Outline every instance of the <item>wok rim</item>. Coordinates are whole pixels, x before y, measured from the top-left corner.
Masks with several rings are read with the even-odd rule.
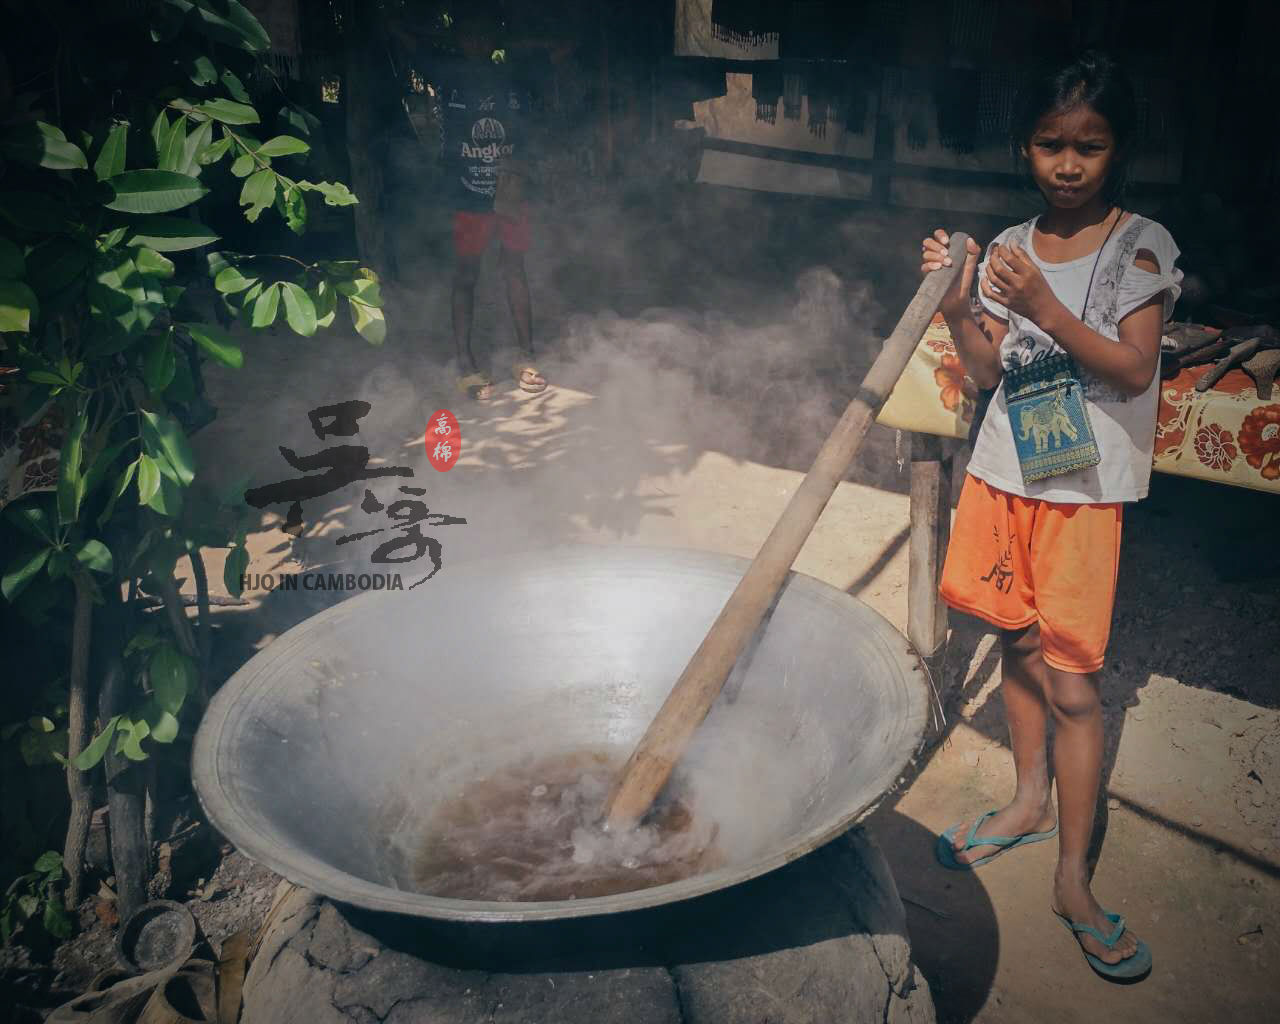
[[[539,901],[460,900],[401,890],[353,875],[253,825],[231,797],[219,767],[218,751],[235,703],[253,694],[254,684],[270,678],[262,669],[292,653],[313,632],[369,603],[398,599],[390,593],[365,592],[303,619],[243,664],[217,691],[206,709],[193,742],[191,765],[194,790],[209,823],[244,855],[291,882],[336,901],[371,910],[454,922],[483,923],[540,922],[594,917],[655,908],[707,895],[768,874],[831,842],[862,821],[901,786],[924,743],[929,691],[924,664],[907,639],[883,616],[861,600],[810,575],[792,570],[785,585],[826,601],[857,609],[875,628],[870,631],[887,662],[898,667],[908,705],[887,769],[880,777],[893,780],[872,799],[790,840],[784,849],[739,864],[657,886],[606,896],[571,900]],[[698,549],[624,544],[583,544],[561,544],[530,555],[478,559],[458,566],[454,573],[484,573],[488,567],[500,567],[504,575],[539,567],[562,571],[571,559],[652,556],[657,559],[678,555],[689,567],[691,558],[702,558],[701,568],[728,571],[741,578],[752,561],[743,557]]]

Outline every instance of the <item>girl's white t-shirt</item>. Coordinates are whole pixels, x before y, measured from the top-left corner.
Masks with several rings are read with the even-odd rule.
[[[1141,395],[1127,396],[1079,366],[1088,415],[1100,453],[1100,462],[1094,467],[1029,483],[1023,481],[1002,381],[988,408],[967,471],[998,489],[1016,495],[1058,503],[1081,504],[1137,501],[1147,495],[1152,460],[1160,379],[1158,364],[1149,385]],[[1005,230],[990,244],[978,272],[983,276],[995,245],[1016,241],[1035,263],[1060,301],[1079,318],[1088,292],[1088,306],[1082,318],[1089,327],[1105,337],[1117,339],[1120,320],[1161,292],[1166,322],[1181,291],[1182,272],[1174,266],[1180,252],[1166,228],[1135,213],[1117,226],[1101,250],[1064,263],[1046,263],[1034,252],[1033,231],[1039,217]],[[979,292],[982,304],[992,315],[1010,324],[1000,347],[1001,364],[1006,371],[1063,351],[1045,331]],[[1152,253],[1160,271],[1154,274],[1134,265],[1140,249]]]

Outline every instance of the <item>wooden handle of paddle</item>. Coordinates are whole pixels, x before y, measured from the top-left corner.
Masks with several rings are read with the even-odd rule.
[[[647,813],[723,687],[733,667],[780,590],[794,562],[839,482],[845,475],[871,423],[899,379],[965,259],[967,235],[957,232],[950,236],[951,266],[927,274],[833,431],[822,446],[806,476],[626,764],[607,802],[607,829],[629,829]]]

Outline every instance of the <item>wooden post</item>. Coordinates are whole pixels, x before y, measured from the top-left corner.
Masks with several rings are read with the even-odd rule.
[[[376,41],[372,24],[373,14],[357,10],[350,4],[344,24],[344,69],[340,97],[345,113],[346,140],[350,166],[350,186],[360,201],[353,209],[357,249],[360,260],[380,274],[389,277],[395,273],[382,209],[384,194],[383,156],[380,147],[382,128],[377,98],[378,90],[388,87],[383,75],[374,70],[379,66],[374,48]]]
[[[948,633],[948,611],[938,592],[950,531],[952,468],[950,457],[943,454],[943,439],[933,435],[914,433],[912,437],[910,483],[910,523],[908,601],[908,638],[938,680]]]
[[[888,205],[891,197],[891,173],[889,169],[894,158],[895,142],[895,125],[888,111],[889,98],[887,88],[888,77],[882,68],[879,77],[879,88],[876,95],[876,110],[874,122],[873,151],[873,167],[871,189],[871,200],[875,203]]]

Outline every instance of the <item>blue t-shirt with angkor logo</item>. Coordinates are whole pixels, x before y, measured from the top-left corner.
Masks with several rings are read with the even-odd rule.
[[[530,105],[530,92],[507,67],[484,60],[454,60],[436,61],[429,76],[436,91],[440,116],[442,155],[448,198],[454,209],[480,212],[493,210],[498,170],[504,160],[524,158],[526,124]]]

